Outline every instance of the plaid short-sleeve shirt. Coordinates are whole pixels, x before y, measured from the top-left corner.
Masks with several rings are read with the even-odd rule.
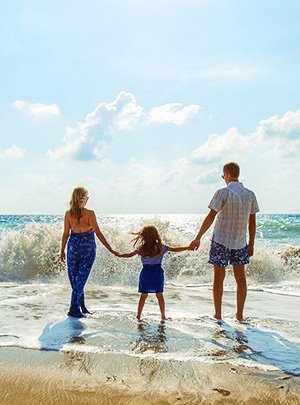
[[[246,240],[247,228],[249,220],[249,215],[257,213],[259,209],[255,195],[252,191],[245,188],[241,182],[230,182],[226,187],[217,191],[214,196],[208,207],[218,213],[213,233],[213,240],[218,243],[230,249],[242,249],[247,245]]]

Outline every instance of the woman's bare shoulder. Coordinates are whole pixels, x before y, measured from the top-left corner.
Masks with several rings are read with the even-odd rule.
[[[83,212],[82,213],[85,218],[91,219],[95,218],[95,212],[92,210],[84,208]]]
[[[83,213],[84,213],[88,215],[95,215],[95,212],[92,210],[85,208],[83,209]]]

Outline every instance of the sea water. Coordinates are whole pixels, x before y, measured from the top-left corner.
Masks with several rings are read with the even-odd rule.
[[[247,323],[235,322],[235,283],[231,269],[227,270],[223,300],[223,322],[216,322],[213,318],[212,284],[213,276],[212,266],[207,263],[211,231],[205,235],[198,251],[176,253],[168,252],[164,258],[166,312],[169,320],[161,324],[155,296],[149,296],[145,305],[142,322],[137,322],[135,317],[138,298],[137,285],[141,264],[139,258],[122,259],[112,255],[97,241],[97,257],[85,289],[87,305],[93,314],[79,320],[66,316],[71,292],[65,265],[60,262],[60,248],[63,226],[63,216],[0,216],[0,346],[28,348],[39,350],[75,351],[79,352],[121,354],[143,358],[148,357],[171,360],[226,363],[256,367],[265,370],[280,370],[292,375],[300,376],[300,325],[299,314],[300,292],[300,215],[258,215],[255,254],[247,268],[248,294],[244,315],[251,317]],[[98,216],[98,224],[111,246],[120,252],[132,251],[132,233],[147,223],[154,224],[158,229],[164,242],[172,246],[187,245],[195,236],[204,217],[199,215],[106,215]]]

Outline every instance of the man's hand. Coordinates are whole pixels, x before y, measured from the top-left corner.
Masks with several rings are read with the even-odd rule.
[[[190,244],[189,246],[191,250],[198,250],[198,249],[200,245],[200,239],[194,239]]]
[[[253,245],[248,245],[248,253],[249,257],[253,256],[254,252],[254,245],[252,244]]]

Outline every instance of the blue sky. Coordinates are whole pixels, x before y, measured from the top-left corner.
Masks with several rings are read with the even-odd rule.
[[[72,188],[82,184],[91,192],[89,206],[99,213],[204,213],[215,190],[224,186],[221,177],[223,164],[233,159],[241,165],[241,180],[246,186],[255,191],[262,213],[299,213],[300,199],[300,103],[299,99],[300,79],[300,5],[299,1],[193,0],[88,0],[51,0],[0,0],[0,112],[1,116],[0,143],[1,182],[4,193],[0,210],[4,214],[43,213],[63,213],[67,207]]]

